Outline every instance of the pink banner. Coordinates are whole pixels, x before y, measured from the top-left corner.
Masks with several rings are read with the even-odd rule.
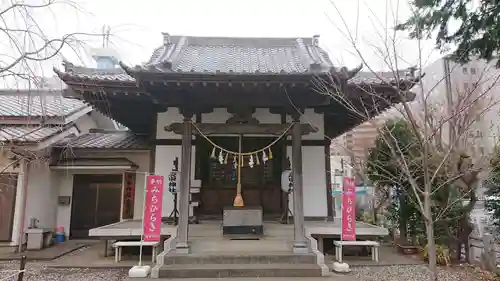
[[[156,241],[160,241],[161,227],[162,206],[162,202],[164,189],[164,177],[157,175],[151,175],[147,177],[146,192],[145,201],[143,233],[143,240],[151,242]]]
[[[344,177],[343,187],[342,202],[342,216],[341,220],[342,224],[342,235],[341,239],[350,241],[351,240],[356,240],[355,218],[356,196],[356,187],[354,183],[354,178]]]

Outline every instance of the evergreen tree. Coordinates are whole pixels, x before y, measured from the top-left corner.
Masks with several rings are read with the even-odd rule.
[[[441,50],[446,50],[450,44],[457,45],[452,57],[457,61],[463,63],[467,62],[473,57],[489,60],[494,59],[499,54],[500,46],[500,0],[413,0],[412,5],[413,15],[405,22],[397,26],[397,30],[408,30],[411,38],[425,38],[429,39],[436,35],[436,47]],[[500,58],[495,65],[500,68]],[[457,28],[453,27],[457,24]]]

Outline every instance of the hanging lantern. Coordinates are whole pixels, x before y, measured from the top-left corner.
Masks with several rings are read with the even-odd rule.
[[[220,164],[223,164],[224,160],[224,157],[222,149],[221,149],[218,156],[218,161],[219,159]]]
[[[286,170],[282,172],[281,177],[281,187],[282,191],[286,193],[290,193],[293,189],[293,185],[292,174],[291,170]]]
[[[242,163],[238,163],[242,166],[240,167],[244,167],[244,158],[241,154],[240,158],[240,162]]]
[[[233,158],[233,167],[236,169],[238,165],[236,157],[236,155],[234,155]]]
[[[215,154],[216,152],[216,148],[214,147],[211,153],[210,157],[211,159],[215,159],[216,158]]]
[[[270,161],[271,160],[273,159],[273,156],[271,148],[269,148],[269,154],[268,152],[269,157],[268,155]]]
[[[227,162],[229,154],[230,153],[226,153],[224,160],[224,164],[225,164],[229,163]]]
[[[256,160],[256,165],[260,165],[260,160],[257,152],[256,154],[256,158],[255,156]]]
[[[250,155],[249,164],[249,165],[252,169],[254,166],[254,160],[253,155]]]

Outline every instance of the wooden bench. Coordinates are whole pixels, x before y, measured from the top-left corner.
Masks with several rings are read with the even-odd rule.
[[[155,242],[127,241],[119,241],[112,244],[115,249],[115,262],[117,263],[121,261],[122,252],[122,248],[125,247],[134,247],[147,246],[152,247],[152,262],[155,263],[157,253],[157,249],[160,243],[159,242]]]
[[[334,241],[335,251],[335,256],[337,261],[341,263],[343,262],[343,258],[342,247],[345,246],[365,246],[372,247],[372,260],[376,261],[378,264],[379,260],[379,254],[378,250],[379,250],[380,243],[379,243],[375,241]]]

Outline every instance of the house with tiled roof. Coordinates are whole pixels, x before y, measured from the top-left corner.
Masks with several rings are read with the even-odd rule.
[[[91,105],[79,99],[68,97],[66,90],[35,89],[31,90],[0,90],[0,252],[20,250],[31,247],[25,235],[33,225],[39,228],[53,231],[64,216],[64,211],[69,206],[59,203],[60,196],[69,190],[69,197],[72,197],[73,173],[76,169],[79,174],[90,174],[96,172],[85,169],[97,157],[105,158],[108,163],[115,167],[124,163],[131,169],[136,169],[138,165],[124,157],[116,157],[116,151],[126,151],[131,149],[139,151],[145,147],[145,140],[127,130],[124,126],[94,110]],[[146,151],[146,156],[137,153],[132,156],[148,159]]]
[[[0,212],[0,242],[5,246],[16,246],[20,230],[24,223],[21,219],[22,207],[17,198],[26,198],[23,192],[30,191],[32,200],[36,197],[40,186],[49,186],[50,174],[47,161],[50,157],[50,147],[65,138],[80,134],[81,130],[87,125],[85,120],[89,113],[93,110],[91,106],[82,101],[63,97],[61,91],[35,90],[0,90],[0,181],[2,182]],[[25,174],[32,174],[38,178],[34,184],[24,186],[23,179]],[[31,172],[26,171],[27,166],[32,166]],[[25,203],[29,203],[33,205],[33,201]]]

